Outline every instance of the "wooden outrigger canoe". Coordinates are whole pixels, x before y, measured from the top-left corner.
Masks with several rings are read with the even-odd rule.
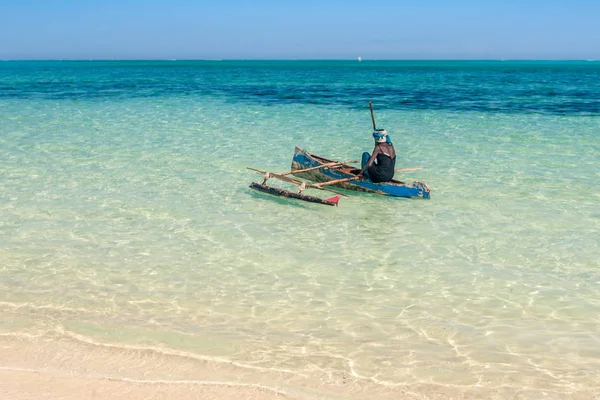
[[[293,175],[298,177],[316,182],[330,182],[334,185],[349,190],[368,192],[397,197],[417,198],[430,199],[430,189],[426,183],[415,181],[408,183],[393,179],[388,182],[374,183],[365,178],[360,178],[356,175],[361,171],[350,165],[338,162],[312,154],[296,146],[291,169]],[[325,164],[332,165],[332,167],[325,166],[321,168],[316,168]],[[342,180],[338,184],[331,181]]]

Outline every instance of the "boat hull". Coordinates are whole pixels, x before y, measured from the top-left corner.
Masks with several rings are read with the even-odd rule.
[[[359,179],[334,185],[349,190],[367,192],[396,197],[415,198],[430,199],[430,189],[425,182],[414,181],[410,183],[399,181],[394,179],[388,182],[374,183],[367,179]],[[339,179],[356,177],[356,168],[350,165],[345,164],[341,164],[332,168],[326,167],[296,174],[295,176],[317,182],[326,182]],[[335,161],[318,156],[296,147],[291,166],[292,171],[296,171],[319,166],[320,165],[334,162]]]

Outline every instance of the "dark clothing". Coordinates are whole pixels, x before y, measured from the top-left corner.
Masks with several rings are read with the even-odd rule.
[[[367,166],[369,160],[371,156],[369,152],[363,152],[361,162],[361,170],[357,170],[356,170],[352,172],[357,174],[362,170],[363,172],[363,176],[368,179],[370,179]]]
[[[372,156],[368,152],[363,153],[362,164],[362,169],[365,171],[363,175],[375,183],[390,181],[394,175],[395,163],[396,159],[395,154],[395,150],[391,144],[384,143],[376,145]]]

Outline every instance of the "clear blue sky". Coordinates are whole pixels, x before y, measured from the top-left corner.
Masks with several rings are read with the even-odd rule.
[[[415,59],[600,59],[600,0],[360,0],[194,0],[0,0],[0,59],[336,59]]]

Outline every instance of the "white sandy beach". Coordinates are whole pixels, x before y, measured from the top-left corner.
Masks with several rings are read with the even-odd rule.
[[[236,366],[235,362],[226,364],[159,350],[127,348],[81,342],[74,338],[47,335],[37,336],[0,336],[0,398],[13,400],[76,399],[243,399],[253,400],[290,399],[306,400],[311,399],[464,399],[569,399],[594,400],[598,398],[598,386],[590,381],[589,390],[579,390],[570,394],[535,388],[524,389],[515,385],[510,377],[496,379],[496,385],[475,387],[453,384],[441,385],[428,382],[410,382],[392,387],[347,376],[323,376],[321,380],[311,376],[280,371],[253,370],[247,366]]]
[[[151,399],[241,399],[257,400],[264,399],[286,399],[285,395],[259,388],[209,383],[184,383],[180,384],[132,382],[121,380],[110,380],[98,378],[86,378],[46,373],[22,371],[0,371],[0,396],[5,399],[37,399],[42,400],[65,399],[110,399],[121,398],[134,400]]]

